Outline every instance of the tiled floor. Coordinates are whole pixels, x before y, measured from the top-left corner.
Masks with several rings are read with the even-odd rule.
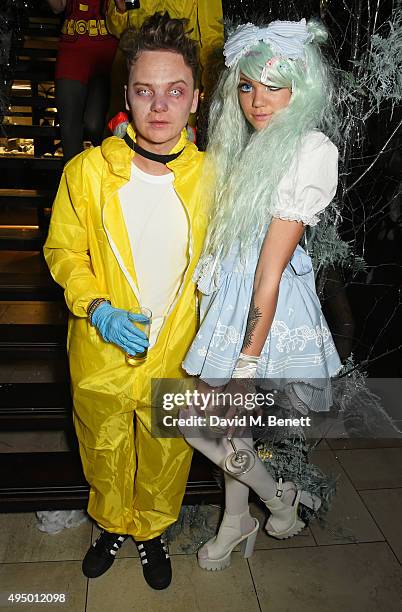
[[[168,590],[160,592],[152,591],[144,582],[136,549],[132,541],[126,542],[112,568],[102,577],[89,581],[81,574],[81,559],[98,530],[90,522],[52,536],[37,531],[34,514],[0,514],[0,610],[38,610],[42,608],[81,612],[125,611],[166,612],[198,611],[219,612],[323,612],[400,612],[402,599],[402,449],[399,441],[387,441],[382,444],[378,441],[349,441],[346,450],[339,441],[320,444],[312,459],[325,470],[338,477],[338,491],[325,528],[313,523],[297,537],[281,542],[268,537],[262,530],[258,537],[255,553],[249,561],[243,559],[238,551],[233,553],[231,567],[223,572],[206,572],[199,569],[194,555],[183,554],[180,538],[171,544],[174,579]],[[12,592],[37,593],[67,593],[67,603],[58,605],[42,604],[7,605],[5,594]],[[264,515],[260,509],[253,505],[253,513],[263,522]]]

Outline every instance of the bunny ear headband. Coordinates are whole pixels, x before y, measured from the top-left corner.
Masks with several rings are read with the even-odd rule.
[[[272,22],[266,27],[260,28],[250,23],[244,25],[240,25],[232,35],[230,35],[224,46],[225,66],[231,67],[254,46],[261,41],[270,45],[273,51],[279,55],[292,59],[304,58],[304,44],[311,42],[313,39],[313,34],[308,32],[305,19],[298,21],[276,21]]]

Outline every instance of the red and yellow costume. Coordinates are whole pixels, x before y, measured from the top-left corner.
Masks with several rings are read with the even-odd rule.
[[[92,76],[110,73],[118,42],[116,38],[107,30],[103,8],[108,9],[109,0],[86,0],[82,2],[78,0],[68,0],[66,7],[65,20],[63,24],[56,66],[56,79],[66,79],[77,80],[86,85]]]

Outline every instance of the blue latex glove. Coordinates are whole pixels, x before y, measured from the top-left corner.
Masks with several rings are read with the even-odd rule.
[[[106,342],[113,343],[123,349],[127,354],[134,355],[138,353],[142,353],[149,345],[148,339],[144,333],[132,323],[136,321],[143,323],[148,322],[148,318],[144,315],[131,313],[125,310],[112,307],[108,302],[102,302],[93,313],[91,321]]]

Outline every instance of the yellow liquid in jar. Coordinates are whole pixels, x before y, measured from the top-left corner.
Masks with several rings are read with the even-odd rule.
[[[146,350],[141,353],[134,355],[126,355],[126,362],[130,365],[136,366],[141,364],[144,363],[147,357],[147,350]]]

